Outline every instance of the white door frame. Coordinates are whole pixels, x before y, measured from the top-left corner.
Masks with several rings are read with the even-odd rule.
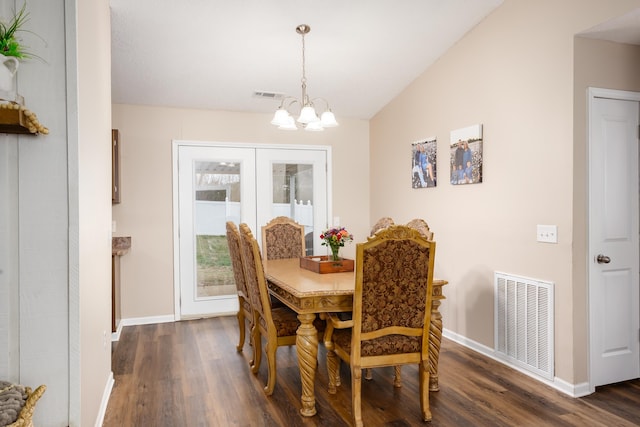
[[[587,197],[588,203],[587,210],[588,214],[587,257],[587,301],[588,305],[587,309],[588,317],[588,364],[589,392],[595,392],[594,367],[594,362],[591,357],[595,340],[593,334],[596,333],[596,326],[592,324],[593,318],[595,317],[593,311],[597,308],[592,296],[592,289],[591,284],[593,279],[591,275],[591,266],[594,261],[594,256],[592,244],[591,227],[591,201],[589,201],[591,190],[591,147],[593,135],[591,134],[592,120],[592,116],[594,108],[594,103],[596,98],[604,98],[616,100],[640,102],[640,93],[636,92],[589,87],[587,97],[588,110],[587,119],[587,153],[587,166],[588,176]],[[632,196],[640,198],[640,194],[630,195]],[[640,259],[635,261],[640,265]],[[636,221],[640,221],[636,216]],[[639,317],[640,313],[636,312]],[[640,159],[636,159],[637,163]]]
[[[180,146],[219,147],[261,149],[280,149],[289,150],[293,149],[304,150],[324,150],[327,154],[326,166],[327,164],[326,177],[327,191],[326,214],[327,222],[332,216],[332,146],[304,145],[280,144],[261,144],[226,142],[198,141],[193,140],[172,140],[172,189],[173,193],[172,197],[173,209],[173,253],[174,293],[174,319],[177,321],[181,320],[180,300],[181,296],[179,269],[180,256],[179,249],[179,193],[178,170],[178,151]]]

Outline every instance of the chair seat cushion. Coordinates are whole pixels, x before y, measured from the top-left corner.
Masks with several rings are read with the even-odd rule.
[[[300,323],[297,317],[297,313],[286,306],[275,307],[271,310],[273,321],[275,325],[278,337],[295,335]],[[262,317],[260,322],[263,322]]]
[[[297,317],[297,313],[288,307],[284,305],[280,307],[273,307],[271,311],[273,320],[277,333],[277,337],[291,336],[296,335],[297,330],[300,325],[300,322]],[[323,332],[327,326],[325,322],[316,317],[313,323],[315,327],[319,332]],[[260,322],[263,327],[266,328],[265,320],[260,316]]]
[[[371,340],[362,341],[361,356],[373,356],[420,352],[422,337],[411,337],[400,335],[390,335]],[[340,347],[351,354],[351,341],[352,329],[335,329],[333,333],[333,340],[336,346]]]

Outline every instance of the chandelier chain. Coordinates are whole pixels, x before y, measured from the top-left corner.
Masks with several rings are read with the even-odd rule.
[[[301,80],[302,86],[302,100],[303,106],[308,104],[308,100],[306,92],[306,70],[305,43],[305,34],[303,33],[301,34],[302,38],[302,76]]]

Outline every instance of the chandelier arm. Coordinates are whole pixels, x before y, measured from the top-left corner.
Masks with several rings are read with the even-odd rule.
[[[300,100],[294,97],[290,96],[286,96],[281,102],[281,103],[279,108],[287,110],[291,114],[290,109],[293,105],[297,103],[300,104]],[[285,107],[285,103],[287,103],[286,105]]]
[[[331,111],[330,105],[326,99],[322,97],[317,97],[315,98],[314,98],[309,101],[310,105],[311,105],[315,107],[315,102],[319,100],[323,101],[326,107],[324,111]]]

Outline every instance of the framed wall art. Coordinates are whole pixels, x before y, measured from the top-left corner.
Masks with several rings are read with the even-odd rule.
[[[437,184],[436,170],[437,150],[437,145],[436,138],[434,137],[412,143],[412,161],[411,165],[412,177],[412,188],[422,188],[435,187]]]
[[[450,166],[451,170],[450,183],[454,185],[481,183],[483,176],[483,147],[482,124],[479,124],[451,131],[450,142]]]

